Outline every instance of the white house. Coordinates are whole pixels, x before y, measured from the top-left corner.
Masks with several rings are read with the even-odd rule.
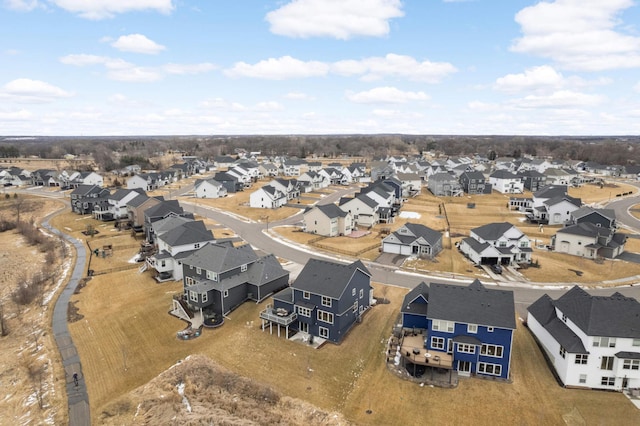
[[[503,264],[508,265],[516,263],[530,263],[532,255],[531,243],[528,237],[515,226],[507,222],[501,223],[490,223],[474,229],[470,230],[470,237],[464,238],[460,243],[459,250],[476,264]]]
[[[551,237],[551,245],[555,251],[569,254],[590,259],[595,259],[599,257],[611,258],[615,258],[624,252],[627,235],[615,232],[615,229],[604,227],[588,222],[581,222],[558,230],[555,235]]]
[[[306,209],[303,215],[303,220],[305,231],[311,233],[331,237],[351,234],[353,225],[353,221],[351,213],[343,210],[334,204],[328,204],[324,205],[319,205]]]
[[[435,257],[442,249],[442,233],[436,231],[421,224],[411,223],[407,223],[400,228],[386,237],[382,241],[382,252],[387,253],[391,253],[409,256],[424,256],[430,258]]]
[[[250,207],[255,208],[264,208],[273,209],[281,207],[287,203],[287,195],[280,190],[272,185],[265,185],[250,194]]]
[[[524,184],[521,178],[513,173],[507,170],[497,170],[489,176],[489,183],[492,184],[492,188],[501,193],[505,194],[516,193],[520,193],[524,192]]]
[[[527,325],[538,341],[546,354],[557,376],[564,386],[591,388],[620,391],[624,389],[640,387],[640,302],[616,292],[610,296],[592,296],[578,286],[574,287],[556,300],[545,294],[528,308]]]
[[[298,178],[298,182],[307,182],[314,190],[326,188],[329,186],[329,181],[326,176],[313,171],[309,171],[304,173]]]
[[[227,191],[226,187],[219,182],[214,179],[207,179],[205,180],[197,180],[194,186],[194,192],[196,198],[218,198],[227,196]]]
[[[344,198],[340,200],[339,205],[340,209],[351,214],[355,225],[366,227],[371,227],[379,223],[379,206],[377,202],[370,198],[364,195],[360,195],[353,198]]]

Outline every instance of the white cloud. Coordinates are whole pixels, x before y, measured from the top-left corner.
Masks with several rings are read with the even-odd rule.
[[[206,109],[222,109],[232,111],[245,111],[247,108],[243,105],[237,102],[231,102],[226,100],[222,98],[216,98],[212,99],[205,100],[199,103],[199,107]]]
[[[552,59],[565,68],[569,69],[591,71],[640,67],[640,37],[625,34],[619,30],[621,23],[619,17],[622,11],[634,5],[632,0],[557,0],[552,2],[544,1],[523,9],[516,14],[515,20],[520,24],[523,36],[515,40],[511,47],[513,51],[531,54]]]
[[[166,49],[165,47],[153,41],[141,34],[132,34],[121,36],[110,45],[121,51],[148,54],[156,54]]]
[[[8,9],[19,11],[24,11],[26,12],[31,11],[40,6],[39,0],[5,0],[3,2]]]
[[[379,37],[387,35],[390,31],[389,20],[403,16],[401,0],[293,0],[278,9],[268,13],[265,19],[269,22],[271,32],[280,35],[303,38],[314,37],[328,37],[345,40],[357,36],[370,36]]]
[[[402,91],[394,87],[378,87],[370,90],[356,93],[347,93],[347,99],[356,103],[389,103],[393,104],[404,103],[411,101],[417,101],[428,100],[430,97],[423,92],[418,92]]]
[[[633,86],[633,90],[640,93],[640,82],[637,83],[637,84]]]
[[[374,109],[372,112],[373,115],[381,117],[392,117],[401,115],[400,111],[396,110],[384,109]]]
[[[134,67],[111,69],[108,73],[108,77],[113,80],[128,82],[153,82],[162,79],[162,75],[152,68],[138,67]]]
[[[284,95],[285,100],[286,99],[295,100],[315,100],[315,97],[309,95],[305,93],[299,92],[290,92]]]
[[[416,81],[423,81],[431,83],[438,82],[450,74],[457,72],[457,70],[452,64],[445,62],[433,62],[427,61],[419,62],[414,58],[410,56],[394,54],[390,53],[383,57],[372,57],[359,60],[349,60],[339,61],[332,64],[332,71],[341,75],[357,75],[362,74],[365,81],[371,81],[380,79],[388,76],[405,78]]]
[[[284,110],[283,105],[275,101],[264,101],[266,102],[261,102],[257,103],[254,107],[254,110],[259,111],[271,111]]]
[[[488,103],[480,101],[471,101],[467,103],[467,107],[472,110],[481,111],[493,111],[499,108],[499,105],[494,103]]]
[[[114,17],[116,15],[130,12],[152,10],[165,14],[171,13],[174,9],[173,0],[77,0],[48,0],[63,9],[87,19],[97,20]]]
[[[509,74],[496,80],[495,87],[497,90],[507,92],[518,92],[522,90],[532,90],[554,88],[561,87],[563,83],[563,76],[550,66],[544,65],[527,69],[524,73],[516,74]]]
[[[21,78],[9,82],[5,84],[0,92],[0,96],[21,103],[46,103],[51,102],[57,99],[72,97],[73,93],[64,90],[56,86],[50,84],[43,81]]]
[[[261,61],[254,65],[248,64],[244,62],[238,62],[232,68],[225,71],[225,74],[232,77],[248,77],[275,80],[281,80],[293,78],[302,78],[323,76],[327,74],[329,70],[329,66],[323,62],[313,61],[305,62],[288,56],[284,56],[279,58],[271,58]]]
[[[521,108],[581,108],[595,106],[603,102],[603,98],[597,95],[593,95],[567,90],[560,90],[548,95],[530,95],[514,101],[514,106]]]
[[[183,75],[184,74],[198,74],[208,72],[214,70],[219,67],[214,64],[209,63],[189,64],[178,64],[170,63],[162,66],[162,68],[166,73],[171,74]]]
[[[34,116],[30,111],[23,109],[15,111],[0,111],[0,120],[7,121],[22,121],[29,120]]]

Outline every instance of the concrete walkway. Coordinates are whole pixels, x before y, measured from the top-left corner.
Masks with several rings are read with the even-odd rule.
[[[73,244],[76,248],[77,258],[70,280],[59,296],[54,307],[52,326],[54,337],[60,353],[65,373],[69,415],[69,426],[82,426],[91,424],[88,394],[86,388],[79,356],[68,330],[67,319],[68,306],[71,298],[85,273],[86,267],[87,254],[83,242],[62,233],[48,224],[49,220],[55,213],[43,219],[42,226],[54,234],[60,236]],[[74,381],[74,374],[77,374],[78,380],[77,387]]]

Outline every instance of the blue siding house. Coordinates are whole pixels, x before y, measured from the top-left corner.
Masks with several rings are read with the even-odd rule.
[[[513,334],[516,327],[513,291],[486,289],[478,279],[466,287],[435,283],[427,284],[422,282],[406,295],[401,309],[404,340],[414,339],[409,343],[403,342],[401,352],[406,364],[452,369],[462,375],[474,375],[506,379],[510,378],[511,354]],[[416,347],[416,337],[420,338],[421,347]]]
[[[291,286],[281,291],[273,296],[273,304],[260,314],[264,329],[267,325],[272,329],[273,325],[285,327],[287,337],[290,330],[305,333],[312,337],[339,343],[351,328],[360,321],[363,314],[370,308],[372,299],[371,274],[360,260],[348,265],[315,259],[310,259]]]

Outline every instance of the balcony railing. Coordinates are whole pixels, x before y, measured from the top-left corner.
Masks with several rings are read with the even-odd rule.
[[[281,308],[275,309],[271,307],[268,307],[260,313],[260,318],[280,325],[287,326],[293,323],[297,318],[297,313],[293,312],[289,312]]]

